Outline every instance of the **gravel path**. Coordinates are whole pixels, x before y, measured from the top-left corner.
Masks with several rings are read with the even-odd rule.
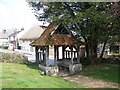
[[[116,83],[107,82],[99,79],[95,79],[88,77],[80,75],[72,75],[74,76],[69,76],[63,77],[64,79],[77,83],[81,84],[80,83],[85,85],[86,86],[88,87],[86,88],[118,88],[118,84]],[[119,89],[120,89],[120,88],[119,87]]]

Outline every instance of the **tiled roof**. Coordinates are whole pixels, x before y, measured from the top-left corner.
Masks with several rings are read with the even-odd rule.
[[[78,45],[83,44],[80,40],[74,37],[70,31],[65,28],[63,24],[58,24],[55,22],[54,22],[50,24],[42,34],[42,35],[29,45],[35,46],[39,46],[54,45]]]

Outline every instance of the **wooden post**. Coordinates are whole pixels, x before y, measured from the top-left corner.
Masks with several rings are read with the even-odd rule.
[[[35,49],[36,57],[36,64],[38,67],[39,63],[39,52],[38,51],[39,49],[36,45]]]
[[[62,47],[62,59],[64,59],[65,58],[64,53],[64,49],[65,49],[63,45]]]
[[[39,52],[39,61],[41,61],[41,52]],[[40,48],[39,47],[39,49],[40,49]]]
[[[45,59],[47,68],[49,65],[49,46],[46,46]]]
[[[43,57],[43,62],[46,67],[46,59],[45,52],[44,48],[45,50],[45,46],[42,51],[43,51],[43,55],[42,53]]]
[[[56,49],[57,49],[55,45],[54,48],[54,64],[57,65],[57,53]]]
[[[57,56],[57,60],[59,60],[59,48],[60,47],[56,46],[56,50]]]
[[[77,46],[77,62],[80,63],[80,58],[79,51],[80,53],[80,48],[81,47]]]
[[[71,64],[75,63],[73,61],[73,47],[71,45]]]
[[[68,51],[68,58],[70,58],[70,51]]]
[[[74,50],[74,58],[76,58],[76,52]]]
[[[65,51],[66,55],[66,60],[67,58],[67,51]]]

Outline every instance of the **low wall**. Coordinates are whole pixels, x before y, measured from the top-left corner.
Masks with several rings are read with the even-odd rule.
[[[39,67],[42,72],[40,73],[42,74],[52,76],[57,76],[59,71],[59,70],[58,66],[51,66],[47,67],[40,64],[39,63]],[[79,74],[82,69],[82,64],[69,64],[69,68],[68,66],[70,74],[70,75]]]
[[[82,64],[70,64],[69,67],[69,71],[71,75],[75,74],[79,74],[82,69]]]
[[[39,63],[39,67],[43,74],[46,75],[53,76],[57,76],[59,71],[58,66],[51,66],[47,67],[40,64]]]

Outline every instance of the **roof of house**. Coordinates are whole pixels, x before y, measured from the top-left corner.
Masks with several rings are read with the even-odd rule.
[[[34,40],[38,38],[43,32],[45,30],[41,27],[39,26],[35,26],[31,28],[22,35],[19,39],[22,40]]]
[[[54,22],[50,24],[42,34],[42,35],[29,45],[34,46],[39,46],[54,45],[77,45],[84,44],[79,40],[81,39],[78,39],[75,37],[74,36],[70,31],[66,29],[66,27],[62,24],[58,24],[55,22]]]
[[[0,39],[7,39],[8,37],[12,32],[10,31],[6,31],[4,34],[3,30],[1,33],[0,31]]]
[[[19,33],[20,32],[22,31],[17,31],[13,32],[13,33],[9,35],[9,37],[13,36]]]

